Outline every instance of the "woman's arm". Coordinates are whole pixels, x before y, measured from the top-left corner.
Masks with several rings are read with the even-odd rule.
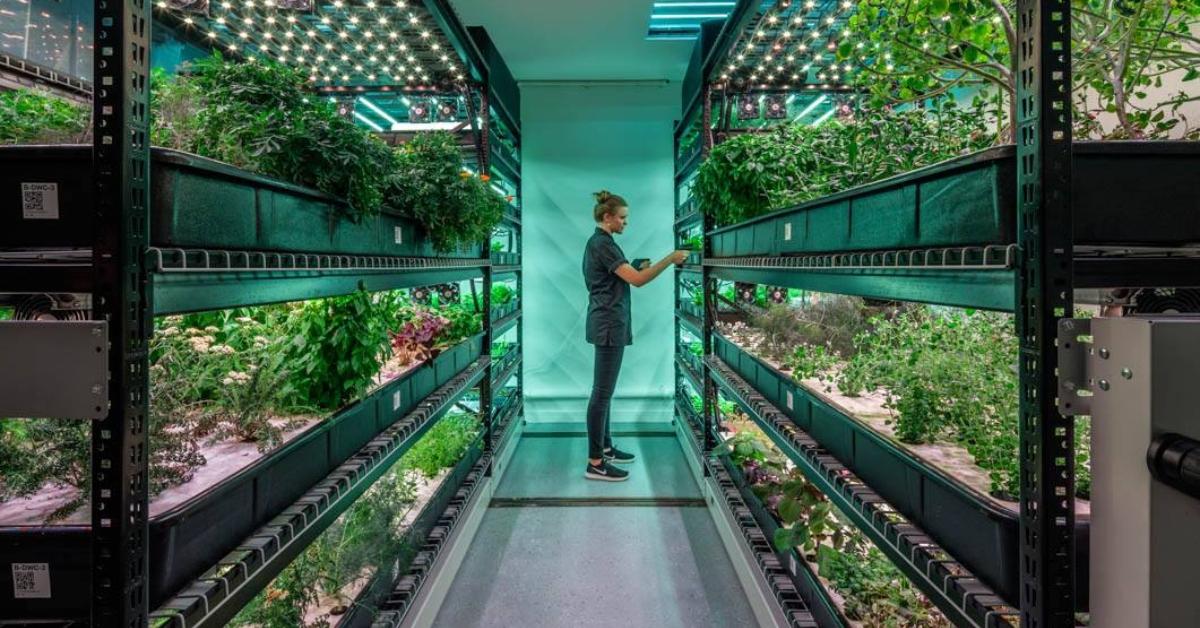
[[[644,286],[654,280],[672,264],[681,264],[687,259],[688,251],[675,251],[648,268],[638,270],[628,263],[620,265],[614,272],[621,278],[633,286],[638,287]]]

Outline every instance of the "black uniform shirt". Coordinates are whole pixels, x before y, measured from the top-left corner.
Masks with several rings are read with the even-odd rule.
[[[625,346],[633,344],[630,317],[630,285],[614,273],[621,264],[628,263],[623,252],[609,233],[598,227],[585,246],[582,268],[584,279],[589,292],[589,303],[586,322],[586,341],[594,345],[609,346]]]

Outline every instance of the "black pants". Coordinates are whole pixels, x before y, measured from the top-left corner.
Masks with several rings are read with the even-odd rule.
[[[587,411],[587,424],[589,444],[589,458],[594,459],[602,458],[603,450],[612,447],[609,426],[611,403],[624,352],[625,346],[597,346],[595,348],[594,383]]]

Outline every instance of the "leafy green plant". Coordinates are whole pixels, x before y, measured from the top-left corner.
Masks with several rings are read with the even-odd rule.
[[[456,135],[446,132],[437,131],[420,134],[397,150],[397,169],[389,184],[390,197],[397,199],[397,211],[421,224],[431,235],[435,249],[445,252],[467,245],[473,245],[489,239],[495,226],[500,223],[506,204],[505,199],[490,189],[487,176],[475,176],[466,171]]]
[[[291,339],[286,358],[290,366],[290,389],[294,402],[302,406],[321,408],[329,410],[335,409],[363,395],[390,349],[389,328],[395,324],[393,318],[395,294],[389,293],[372,293],[361,290],[350,295],[306,302],[294,313]]]
[[[347,200],[346,217],[357,221],[377,213],[383,205],[390,174],[396,171],[396,157],[387,145],[336,112],[332,104],[307,92],[305,75],[282,64],[261,60],[248,63],[230,63],[218,54],[192,63],[185,74],[169,77],[158,73],[151,92],[155,96],[152,139],[162,145],[225,161],[239,167],[317,189]]]
[[[14,90],[0,91],[0,144],[43,144],[84,143],[90,141],[91,122],[89,107],[71,102],[43,90],[20,88]]]
[[[491,303],[494,305],[504,305],[510,303],[516,296],[516,291],[512,288],[505,284],[494,284],[491,289]]]
[[[929,108],[898,111],[865,108],[855,111],[845,108],[839,120],[816,127],[790,124],[759,133],[742,134],[715,146],[698,170],[693,194],[706,214],[712,216],[718,225],[735,224],[766,213],[989,147],[994,139],[978,113],[960,110],[953,102],[942,101]]]
[[[403,464],[407,467],[419,471],[429,478],[435,477],[442,469],[451,467],[461,459],[482,428],[479,418],[476,414],[454,413],[446,416],[436,423],[421,440],[406,454]]]
[[[946,0],[915,0],[898,5],[890,0],[862,0],[848,23],[850,29],[865,36],[870,52],[869,60],[850,42],[843,43],[837,51],[840,60],[868,61],[859,75],[860,86],[874,94],[874,105],[918,102],[959,91],[975,94],[974,106],[983,116],[992,99],[1000,99],[995,108],[1005,141],[1013,142],[1016,117],[1017,14],[1014,0],[997,0],[990,2],[953,2]],[[1130,139],[1164,137],[1182,120],[1179,107],[1200,97],[1182,92],[1155,99],[1148,94],[1150,88],[1162,88],[1164,75],[1175,73],[1184,83],[1200,77],[1200,43],[1194,35],[1200,19],[1200,7],[1188,0],[1147,0],[1140,2],[1104,0],[1073,0],[1071,25],[1074,120],[1078,138]],[[1116,123],[1107,127],[1098,114],[1110,114]],[[1200,129],[1189,129],[1183,136],[1196,136]]]
[[[844,552],[828,546],[821,546],[818,559],[818,570],[845,599],[844,611],[848,617],[869,626],[890,627],[926,627],[951,625],[898,569],[876,547],[868,546],[857,552]]]
[[[436,342],[436,346],[443,347],[450,347],[470,337],[482,332],[482,315],[459,304],[452,304],[439,310],[439,314],[447,320],[448,324],[439,332]]]

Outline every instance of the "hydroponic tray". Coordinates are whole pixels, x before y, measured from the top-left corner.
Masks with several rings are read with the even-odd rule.
[[[1017,509],[983,494],[929,464],[869,426],[829,404],[765,362],[750,354],[719,334],[713,333],[713,353],[768,401],[902,514],[918,526],[1002,597],[1011,602],[1019,601],[1019,513]],[[1086,611],[1090,517],[1079,514],[1076,521],[1076,552],[1078,604]]]
[[[708,233],[714,257],[764,256],[1003,245],[1016,242],[1016,147],[1009,145],[992,148],[821,198]],[[1129,142],[1076,142],[1074,148],[1072,199],[1076,245],[1128,245],[1168,247],[1200,243],[1200,187],[1196,183],[1200,165],[1200,142],[1174,141],[1133,141]]]
[[[956,625],[988,628],[1011,625],[1018,612],[964,563],[940,545],[918,525],[907,518],[807,433],[798,427],[714,354],[708,358],[709,371],[717,383],[754,421],[784,454],[792,460],[804,474],[888,558]]]
[[[321,192],[252,173],[218,161],[170,149],[154,148],[151,154],[150,244],[162,248],[209,249],[304,253],[470,258],[482,258],[482,244],[447,253],[435,253],[428,236],[410,221],[387,212],[356,223],[343,217],[345,202]],[[91,145],[64,145],[56,146],[0,146],[0,248],[85,248],[93,246],[96,230]]]
[[[728,456],[714,456],[721,464],[721,468],[739,492],[744,505],[752,515],[765,537],[769,540],[783,568],[790,576],[796,588],[820,627],[825,628],[842,628],[851,624],[839,607],[830,597],[830,593],[812,570],[808,562],[802,558],[794,548],[786,552],[778,549],[773,540],[780,525],[753,492],[743,473]]]
[[[472,442],[463,457],[451,470],[431,498],[422,507],[420,512],[404,533],[406,549],[401,555],[394,557],[385,565],[379,565],[376,573],[356,597],[349,610],[333,624],[338,628],[363,628],[371,625],[377,608],[392,590],[394,574],[407,570],[423,542],[447,508],[482,455],[483,443],[482,434]]]
[[[424,403],[431,394],[477,361],[482,353],[482,335],[477,335],[442,353],[308,429],[294,439],[236,473],[182,503],[150,518],[148,542],[150,559],[149,582],[150,606],[155,607],[213,564],[255,530],[299,498],[383,431]],[[46,526],[0,526],[0,564],[28,562],[47,563],[53,584],[50,598],[13,598],[9,570],[0,570],[0,619],[70,619],[88,616],[88,596],[79,594],[90,587],[90,526]]]
[[[838,626],[842,624],[832,624],[819,621],[818,614],[813,612],[805,596],[808,592],[801,588],[781,561],[773,546],[772,538],[759,524],[751,510],[742,499],[741,492],[725,470],[710,457],[705,462],[711,482],[716,485],[712,489],[721,503],[715,507],[725,510],[736,526],[735,533],[740,533],[770,590],[783,611],[789,626],[796,628],[809,628]]]

